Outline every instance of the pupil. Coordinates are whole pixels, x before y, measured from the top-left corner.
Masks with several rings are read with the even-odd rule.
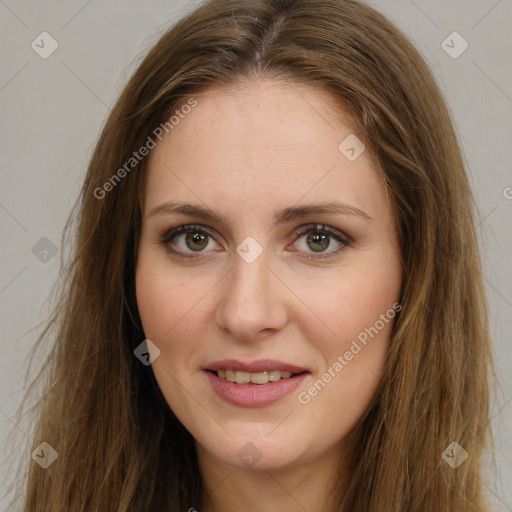
[[[329,236],[324,234],[313,233],[308,235],[307,240],[308,246],[311,242],[317,245],[316,249],[310,246],[311,249],[316,252],[320,252],[328,248],[329,244]]]
[[[188,233],[186,236],[186,241],[187,245],[191,250],[198,251],[205,248],[207,244],[206,235],[199,233]]]

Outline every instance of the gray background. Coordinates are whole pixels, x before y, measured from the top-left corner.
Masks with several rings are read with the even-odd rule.
[[[13,464],[30,455],[37,444],[30,443],[31,424],[14,416],[25,386],[24,375],[33,344],[49,312],[48,296],[59,273],[61,233],[74,201],[101,125],[138,59],[168,25],[195,5],[187,0],[154,0],[145,2],[113,0],[63,0],[47,2],[0,0],[0,44],[3,52],[0,70],[0,136],[1,154],[0,222],[2,234],[0,276],[1,349],[0,372],[0,437],[3,459],[0,469],[0,510],[6,510],[13,476]],[[509,326],[512,310],[511,236],[512,206],[512,177],[509,163],[512,159],[512,75],[510,23],[512,19],[512,0],[371,0],[371,4],[398,24],[418,47],[430,65],[452,111],[481,214],[478,228],[484,260],[484,277],[486,281],[498,375],[495,399],[492,406],[492,425],[496,440],[497,477],[485,482],[496,511],[512,511],[512,372],[506,370],[510,366],[512,350]],[[60,46],[48,59],[42,59],[30,45],[44,30],[51,34]],[[470,44],[467,50],[455,60],[444,51],[440,44],[455,30]],[[56,246],[56,254],[42,252]]]

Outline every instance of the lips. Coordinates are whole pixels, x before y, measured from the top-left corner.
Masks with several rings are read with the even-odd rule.
[[[309,371],[302,367],[276,360],[268,359],[263,359],[251,362],[245,362],[238,360],[228,359],[213,362],[207,365],[204,369],[213,371],[224,370],[228,370],[253,373],[276,371],[289,372],[292,374],[297,374]]]
[[[244,362],[236,360],[227,360],[217,361],[208,365],[204,371],[211,387],[218,397],[231,404],[243,407],[264,407],[284,398],[296,390],[311,373],[307,369],[280,361],[267,359],[251,362]],[[227,371],[236,374],[250,375],[266,373],[284,374],[289,373],[288,377],[260,384],[249,382],[242,378],[243,383],[229,381],[217,374]]]

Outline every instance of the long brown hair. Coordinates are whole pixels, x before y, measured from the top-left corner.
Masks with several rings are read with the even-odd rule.
[[[125,167],[133,155],[174,112],[210,86],[263,77],[318,86],[331,93],[337,109],[351,115],[383,177],[398,226],[403,264],[402,310],[398,316],[385,369],[376,397],[356,428],[355,457],[348,492],[338,498],[338,510],[354,512],[487,511],[482,494],[480,457],[487,441],[492,445],[489,424],[489,377],[493,373],[484,290],[473,218],[475,207],[452,122],[441,93],[420,54],[401,32],[379,13],[357,0],[210,0],[202,4],[164,34],[138,67],[109,115],[94,152],[76,208],[73,253],[60,289],[59,302],[39,342],[53,337],[53,347],[40,378],[46,389],[40,400],[33,447],[44,441],[55,449],[59,457],[45,470],[32,460],[24,493],[26,511],[180,511],[201,507],[202,484],[193,439],[167,406],[151,370],[134,357],[134,350],[144,339],[134,293],[135,264],[141,221],[143,182],[147,158]],[[448,464],[442,454],[455,441],[470,455],[457,469]]]

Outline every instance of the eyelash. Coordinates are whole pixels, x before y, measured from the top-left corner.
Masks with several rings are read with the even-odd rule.
[[[323,224],[309,224],[296,230],[294,234],[297,238],[292,242],[294,243],[305,235],[312,233],[317,234],[326,234],[334,239],[341,244],[338,248],[327,253],[321,252],[316,253],[312,252],[305,258],[316,260],[322,260],[336,256],[346,248],[352,245],[352,238]],[[209,231],[202,227],[197,225],[183,225],[163,232],[159,238],[159,243],[165,246],[166,250],[172,254],[182,258],[199,259],[204,251],[198,251],[194,253],[185,252],[171,248],[170,243],[174,237],[181,234],[194,233],[202,234],[214,239],[213,235]]]

